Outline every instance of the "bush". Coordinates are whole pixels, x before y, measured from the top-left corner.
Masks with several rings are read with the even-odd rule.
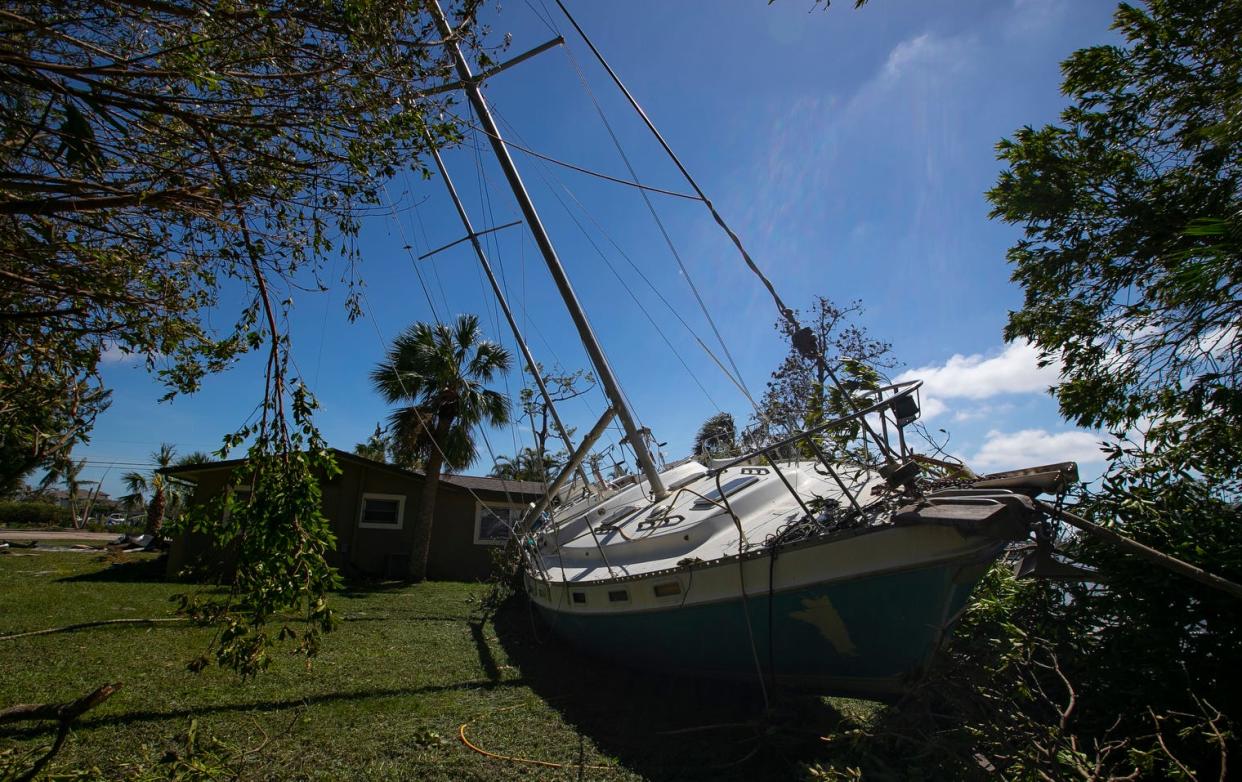
[[[55,526],[72,524],[72,517],[69,509],[45,502],[8,502],[0,502],[0,525],[11,526]]]

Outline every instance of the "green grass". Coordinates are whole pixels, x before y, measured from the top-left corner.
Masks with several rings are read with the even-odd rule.
[[[872,706],[863,702],[787,697],[777,702],[775,727],[694,727],[756,721],[762,708],[754,693],[733,685],[670,679],[641,674],[581,657],[547,635],[533,620],[522,599],[510,600],[495,617],[479,621],[480,584],[430,583],[413,586],[382,584],[353,587],[332,597],[344,620],[309,670],[298,659],[281,655],[268,672],[248,682],[216,669],[193,675],[184,664],[205,649],[210,631],[181,624],[99,626],[0,642],[0,707],[19,702],[70,701],[107,682],[123,682],[121,692],[82,719],[52,768],[97,768],[105,779],[164,769],[160,762],[185,752],[184,737],[195,720],[199,747],[210,746],[240,778],[321,779],[789,779],[825,749],[819,736],[868,715]],[[170,596],[188,587],[162,581],[162,563],[147,554],[118,559],[93,554],[40,552],[36,549],[0,555],[0,635],[109,619],[172,617]],[[0,727],[0,753],[26,751],[51,743],[52,725]],[[469,749],[457,737],[464,722],[472,742],[492,752],[566,764],[558,769],[492,759]]]

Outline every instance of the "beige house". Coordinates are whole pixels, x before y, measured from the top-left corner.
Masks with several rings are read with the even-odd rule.
[[[321,484],[323,513],[331,520],[338,546],[328,560],[345,575],[399,578],[407,573],[415,519],[425,477],[420,473],[333,449],[341,474]],[[492,550],[508,541],[510,523],[543,493],[543,483],[457,475],[443,475],[438,489],[428,565],[429,579],[468,581],[485,579],[489,576]],[[205,503],[225,490],[246,491],[245,487],[230,487],[233,469],[242,462],[234,460],[165,469],[165,473],[195,484],[190,505]],[[168,574],[173,577],[188,568],[220,561],[220,554],[211,547],[205,534],[181,534],[172,541],[168,562]]]

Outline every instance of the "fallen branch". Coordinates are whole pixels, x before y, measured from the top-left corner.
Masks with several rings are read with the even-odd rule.
[[[103,685],[87,695],[74,701],[61,704],[19,704],[0,710],[0,724],[15,722],[53,720],[59,722],[57,735],[52,747],[37,761],[29,769],[15,777],[15,782],[27,782],[34,779],[59,751],[63,745],[74,722],[84,713],[100,705],[118,691],[122,685],[117,683]]]
[[[176,617],[174,618],[125,618],[87,622],[53,628],[25,632],[3,636],[0,636],[0,641],[6,641],[29,637],[67,632],[103,626],[126,624],[148,624],[172,622],[188,622],[187,618]]]
[[[1098,525],[1065,510],[1041,501],[1035,500],[1037,507],[1080,530],[1119,547],[1123,550],[1185,577],[1242,600],[1242,585],[1209,572],[1189,563],[1159,551],[1122,535],[1111,529]]]

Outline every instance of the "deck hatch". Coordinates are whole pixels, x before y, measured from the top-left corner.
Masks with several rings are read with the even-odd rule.
[[[692,505],[692,510],[701,510],[714,507],[716,502],[725,497],[730,496],[759,481],[761,477],[753,475],[747,475],[728,480],[718,489],[714,489]]]
[[[622,507],[609,516],[607,519],[600,523],[599,529],[604,532],[613,531],[629,516],[639,510],[639,506],[635,505],[628,505]]]

